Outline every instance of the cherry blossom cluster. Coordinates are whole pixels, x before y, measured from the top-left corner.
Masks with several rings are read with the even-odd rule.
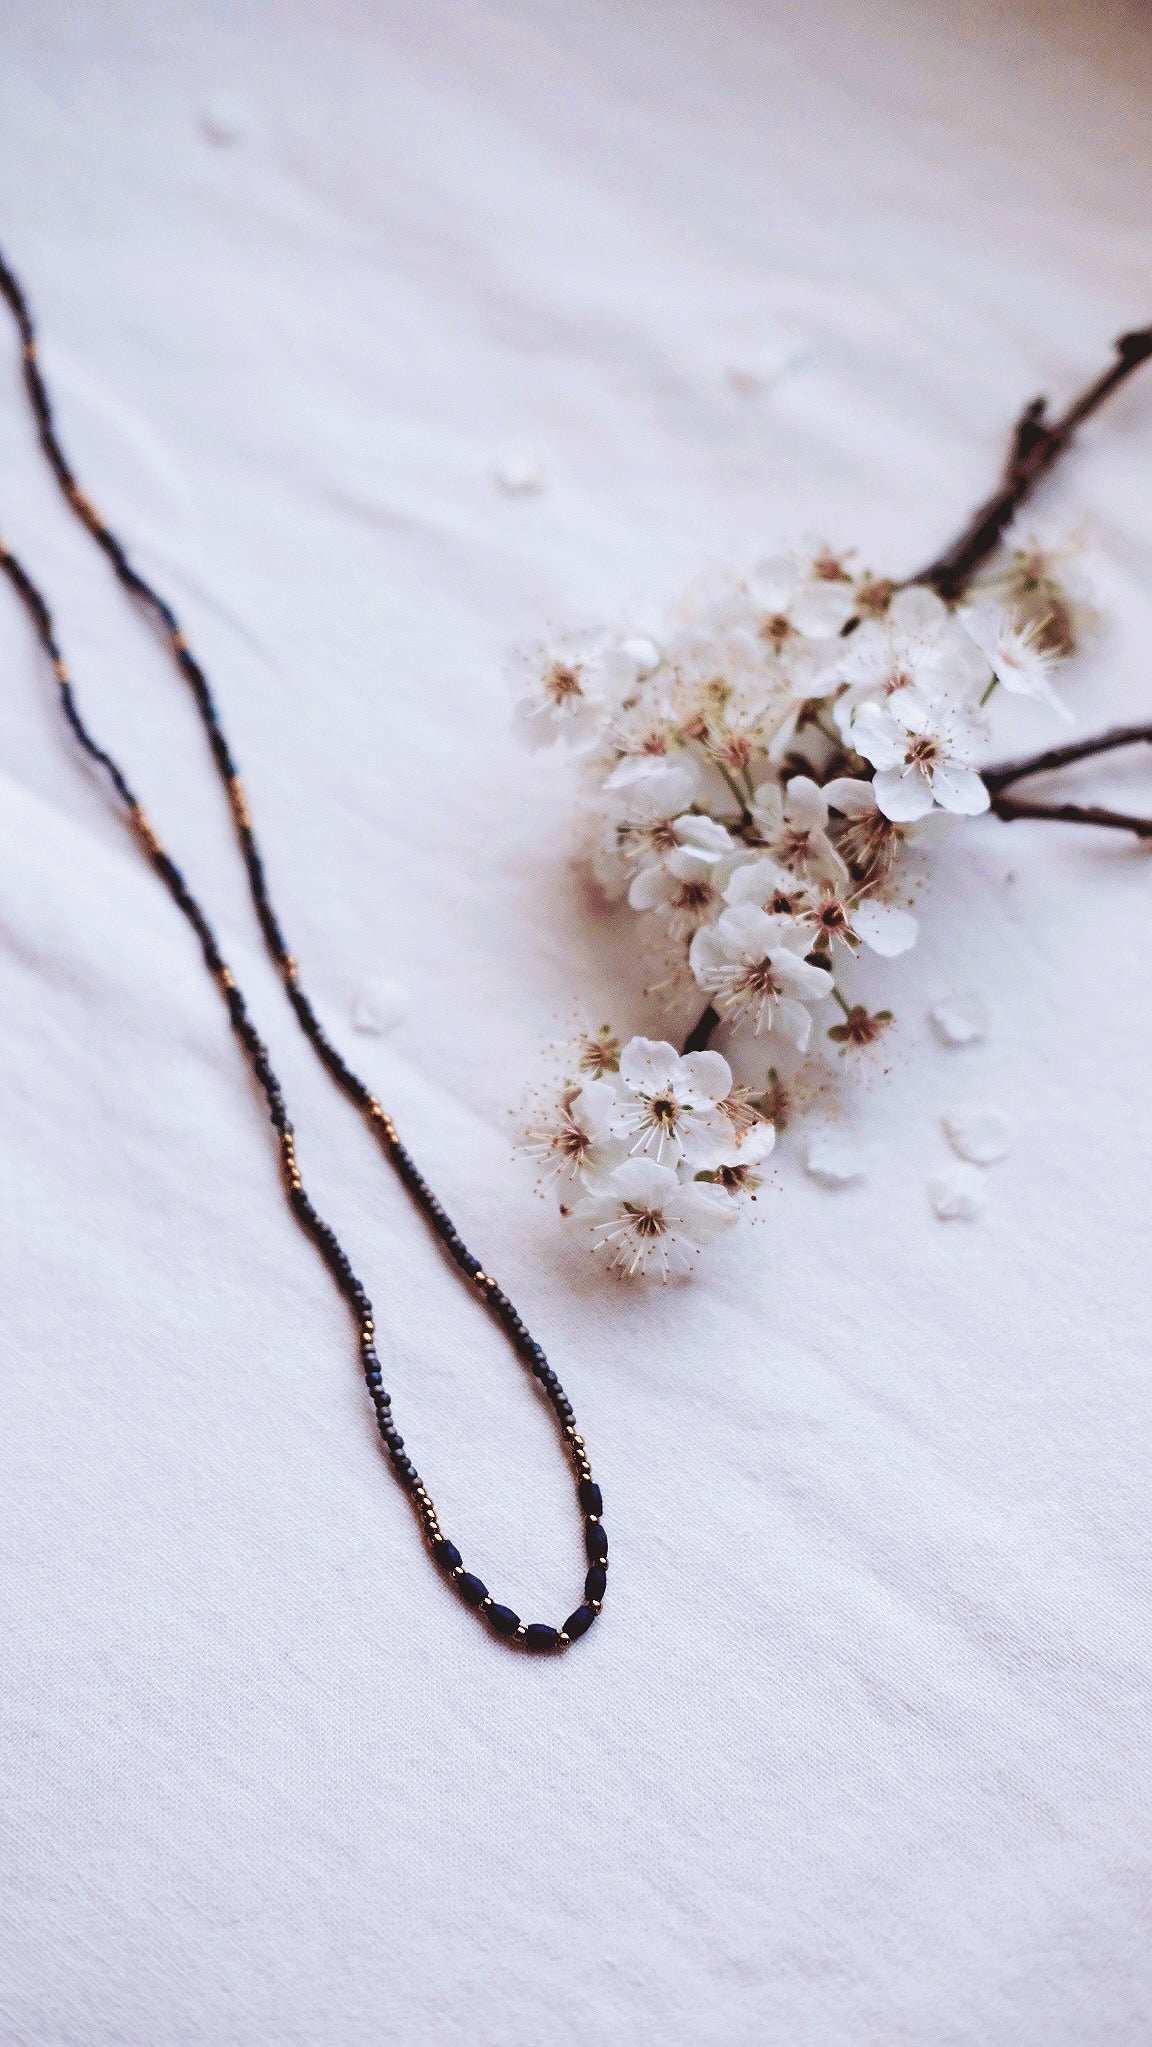
[[[891,962],[915,944],[918,922],[909,908],[908,846],[943,814],[972,819],[990,808],[979,766],[990,739],[993,698],[1003,690],[1067,717],[1052,677],[1075,648],[1084,613],[1059,544],[1013,535],[955,604],[920,583],[902,586],[857,569],[850,557],[821,544],[776,557],[700,597],[663,635],[588,635],[551,644],[531,663],[517,710],[518,728],[532,747],[564,742],[577,754],[588,789],[589,864],[601,890],[643,920],[646,959],[657,960],[670,1039],[619,1042],[607,1029],[576,1041],[557,1097],[532,1120],[525,1140],[571,1215],[620,1274],[682,1274],[697,1251],[735,1221],[773,1145],[786,1083],[806,1061],[858,1051],[880,1040],[894,1016],[853,998],[853,963],[862,950]]]

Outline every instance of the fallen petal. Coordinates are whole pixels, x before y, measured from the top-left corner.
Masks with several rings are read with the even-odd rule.
[[[972,1165],[960,1165],[932,1179],[928,1185],[929,1200],[936,1216],[942,1220],[973,1220],[980,1214],[986,1202],[986,1189],[983,1177]]]
[[[383,1035],[403,1021],[408,1012],[410,999],[407,990],[397,981],[381,976],[373,976],[362,983],[353,996],[350,1007],[350,1019],[353,1029],[365,1035]]]
[[[511,496],[526,496],[540,494],[547,485],[547,471],[542,457],[530,451],[514,451],[506,454],[493,464],[493,476],[497,485],[504,494]]]
[[[986,1036],[988,1019],[985,1004],[979,996],[973,993],[958,993],[941,997],[929,1011],[930,1020],[937,1035],[946,1044],[956,1046],[978,1042]]]
[[[978,1165],[988,1165],[1003,1159],[1010,1149],[1013,1131],[1009,1119],[997,1110],[976,1105],[961,1105],[945,1113],[943,1124],[948,1139],[954,1150],[961,1158]]]
[[[833,1132],[813,1133],[808,1142],[805,1160],[807,1170],[810,1176],[829,1186],[844,1186],[863,1178],[867,1169],[867,1162],[859,1146],[851,1140]]]

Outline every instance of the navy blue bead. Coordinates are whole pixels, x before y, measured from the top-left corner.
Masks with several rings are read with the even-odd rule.
[[[600,1516],[603,1508],[601,1489],[596,1483],[588,1479],[581,1479],[579,1486],[579,1501],[586,1515]]]
[[[520,1617],[509,1607],[501,1605],[494,1605],[488,1609],[486,1617],[490,1626],[501,1636],[510,1637],[516,1633],[520,1625]]]
[[[606,1588],[606,1567],[599,1563],[592,1566],[586,1575],[585,1588],[585,1597],[590,1602],[602,1602]]]
[[[602,1524],[597,1521],[590,1521],[586,1524],[585,1537],[587,1554],[591,1563],[606,1562],[608,1554],[607,1538]]]
[[[530,1624],[525,1631],[525,1647],[538,1653],[557,1648],[559,1639],[557,1629],[543,1624]]]
[[[474,1573],[464,1573],[456,1582],[461,1597],[472,1607],[479,1607],[488,1596],[487,1587]]]
[[[584,1603],[574,1611],[565,1622],[563,1630],[571,1642],[580,1638],[591,1626],[596,1617],[593,1609]]]
[[[434,1544],[434,1553],[439,1563],[447,1570],[456,1570],[461,1564],[462,1560],[460,1552],[454,1544],[446,1539],[441,1539]]]

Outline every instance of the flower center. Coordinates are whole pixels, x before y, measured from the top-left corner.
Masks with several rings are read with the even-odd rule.
[[[812,578],[817,581],[837,583],[851,581],[840,559],[828,553],[817,557],[812,566]]]
[[[922,735],[912,739],[909,744],[906,757],[908,765],[926,770],[938,764],[943,756],[943,751],[938,740],[928,735]]]
[[[775,976],[770,958],[746,967],[733,987],[743,1001],[763,1003],[780,993],[779,984]]]
[[[545,680],[545,689],[557,705],[582,695],[582,691],[578,673],[572,666],[562,662],[557,662],[552,667]]]
[[[868,616],[877,617],[882,616],[887,610],[895,591],[895,585],[888,579],[868,580],[857,586],[856,599],[860,612]]]
[[[666,1131],[671,1130],[680,1118],[680,1105],[671,1097],[656,1097],[649,1102],[649,1114],[651,1119],[657,1126]]]
[[[790,620],[782,612],[766,616],[760,624],[760,636],[767,641],[778,651],[793,630]]]
[[[848,927],[848,919],[843,905],[837,900],[833,899],[822,904],[817,915],[817,922],[823,930],[831,934],[843,933]]]
[[[660,1211],[650,1208],[642,1208],[634,1204],[625,1204],[624,1212],[630,1220],[632,1231],[637,1237],[648,1240],[657,1239],[666,1232],[667,1226],[664,1216]]]
[[[730,768],[737,770],[746,769],[753,757],[756,748],[750,735],[741,733],[730,733],[718,742],[714,750],[717,758]]]
[[[679,909],[694,912],[707,909],[715,899],[716,892],[712,884],[706,880],[692,880],[681,882],[676,899],[676,905]]]
[[[811,831],[806,828],[794,827],[786,830],[779,841],[781,857],[785,865],[805,861],[810,853]]]

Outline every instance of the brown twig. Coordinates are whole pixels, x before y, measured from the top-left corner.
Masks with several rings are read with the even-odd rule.
[[[712,1033],[720,1021],[719,1014],[710,1004],[702,1013],[693,1028],[684,1041],[683,1052],[688,1053],[706,1048]]]
[[[1142,839],[1152,841],[1152,818],[1143,818],[1097,806],[1082,806],[1070,803],[1055,804],[1029,801],[1006,793],[993,794],[991,805],[991,813],[1006,821],[1023,820],[1052,821],[1117,829],[1129,832]]]
[[[957,598],[978,568],[992,555],[1017,511],[1068,446],[1080,425],[1092,415],[1121,383],[1152,354],[1151,326],[1122,335],[1116,342],[1116,361],[1074,400],[1060,418],[1050,422],[1046,419],[1047,401],[1043,396],[1030,402],[1017,421],[1001,480],[994,494],[978,508],[958,537],[936,558],[908,581],[934,588],[943,598]]]
[[[1144,743],[1152,745],[1152,723],[1113,728],[1093,738],[1073,742],[1052,748],[1020,760],[982,771],[986,785],[994,796],[1019,780],[1041,773],[1050,772],[1125,746]]]

